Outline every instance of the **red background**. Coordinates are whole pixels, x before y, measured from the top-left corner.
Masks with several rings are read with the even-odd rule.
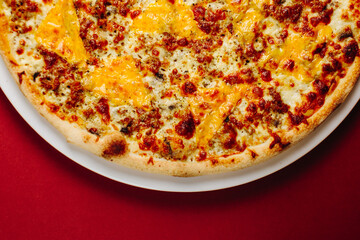
[[[171,193],[146,190],[115,182],[91,172],[71,161],[49,145],[30,128],[14,109],[0,90],[0,239],[157,239],[356,239],[360,239],[360,107],[359,103],[345,121],[321,144],[307,155],[285,169],[255,182],[225,190],[201,193]]]

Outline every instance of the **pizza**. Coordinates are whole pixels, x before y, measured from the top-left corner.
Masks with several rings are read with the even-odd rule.
[[[0,47],[2,56],[19,87],[35,108],[65,136],[67,140],[107,160],[143,171],[179,176],[193,176],[230,171],[248,167],[270,158],[305,137],[342,103],[357,81],[360,74],[359,44],[360,38],[360,2],[355,0],[98,0],[0,0]]]

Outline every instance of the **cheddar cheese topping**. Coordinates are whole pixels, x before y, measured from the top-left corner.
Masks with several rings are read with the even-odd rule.
[[[64,58],[71,63],[85,61],[87,57],[87,54],[83,45],[83,43],[79,35],[79,22],[76,13],[76,11],[71,0],[59,0],[55,6],[50,11],[41,24],[37,29],[35,33],[35,38],[37,42],[49,50],[55,52],[60,56]]]
[[[149,90],[145,88],[144,84],[142,81],[142,76],[138,69],[136,68],[134,59],[130,56],[123,56],[108,63],[105,63],[105,67],[100,67],[94,70],[90,75],[87,81],[86,85],[88,89],[94,92],[105,96],[116,104],[130,104],[139,107],[149,107],[151,96]]]
[[[190,7],[180,0],[177,0],[173,3],[167,0],[159,0],[148,5],[139,16],[137,16],[134,20],[131,28],[135,30],[153,34],[157,34],[165,32],[170,32],[175,34],[181,37],[188,37],[199,38],[204,35],[197,26],[196,21],[194,21],[194,17]]]

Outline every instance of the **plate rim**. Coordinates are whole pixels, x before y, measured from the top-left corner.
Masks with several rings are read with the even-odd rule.
[[[360,81],[358,81],[346,99],[335,111],[330,114],[324,122],[311,133],[302,140],[279,154],[265,161],[250,167],[231,172],[202,176],[183,178],[175,177],[143,172],[118,165],[105,160],[90,153],[66,141],[65,137],[43,117],[41,116],[23,94],[17,84],[13,79],[1,58],[0,63],[0,87],[7,98],[19,114],[31,128],[55,149],[71,160],[93,172],[118,182],[141,188],[160,191],[175,192],[201,192],[218,190],[238,186],[260,179],[278,171],[291,164],[305,155],[317,146],[325,139],[336,129],[352,110],[356,105],[360,98]]]

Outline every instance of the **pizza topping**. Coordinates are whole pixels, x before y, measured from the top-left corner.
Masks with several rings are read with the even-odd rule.
[[[333,13],[333,9],[331,8],[332,9],[327,9],[320,12],[319,16],[310,18],[310,24],[311,22],[312,26],[316,27],[319,25],[317,24],[324,23],[326,25],[328,25],[329,24],[331,20],[331,16]]]
[[[348,68],[359,58],[359,4],[354,0],[344,2],[332,0],[273,1],[269,0],[239,1],[228,0],[208,1],[163,0],[135,1],[101,0],[97,1],[71,0],[46,1],[16,0],[3,3],[9,17],[14,56],[18,66],[27,66],[25,70],[17,71],[20,83],[29,80],[43,99],[50,112],[62,119],[78,125],[100,141],[112,133],[120,134],[102,150],[102,155],[109,158],[125,155],[129,148],[137,154],[145,156],[149,165],[155,164],[157,158],[181,161],[209,161],[213,165],[219,164],[221,158],[243,153],[254,159],[261,153],[253,147],[267,142],[266,148],[276,150],[285,148],[292,140],[284,137],[288,133],[311,123],[312,118],[347,75]],[[343,11],[347,6],[351,11]]]
[[[283,65],[283,68],[291,72],[294,70],[295,66],[295,61],[290,59],[289,59],[285,61]]]
[[[194,93],[197,89],[195,84],[189,81],[187,81],[182,85],[182,89],[185,94],[190,94]]]
[[[287,22],[296,23],[299,19],[301,15],[303,9],[303,5],[297,4],[290,6],[281,6],[280,4],[276,5],[271,5],[265,4],[264,7],[266,14],[272,16],[280,22]]]
[[[307,123],[306,118],[303,114],[299,114],[299,115],[294,114],[291,112],[288,113],[292,124],[295,126],[299,126],[301,123],[305,123],[305,124]]]
[[[281,149],[282,147],[282,149],[289,145],[289,143],[282,143],[282,141],[280,137],[275,133],[271,133],[272,138],[273,136],[273,140],[270,144],[269,148],[272,149],[278,144]]]
[[[130,103],[138,107],[148,107],[150,104],[151,96],[148,89],[147,89],[142,81],[142,77],[140,72],[136,67],[136,61],[130,56],[123,56],[105,64],[105,66],[96,68],[90,75],[85,82],[86,88],[95,92],[103,94],[112,102],[120,104]],[[150,70],[154,72],[158,71],[159,64],[156,60],[152,60]]]
[[[353,40],[345,46],[342,50],[344,59],[345,62],[349,64],[353,62],[354,62],[356,56],[359,56],[359,48],[358,43],[354,40]]]
[[[145,136],[143,139],[143,141],[139,143],[139,148],[142,150],[150,150],[154,152],[156,152],[160,149],[159,148],[157,144],[157,138],[154,136]]]
[[[97,104],[96,106],[96,110],[102,115],[102,119],[107,125],[110,121],[110,114],[108,100],[104,98],[101,98]]]
[[[71,0],[59,0],[55,6],[48,14],[36,31],[35,36],[36,41],[47,49],[57,54],[65,59],[71,63],[76,62],[80,62],[86,60],[87,54],[81,39],[79,35],[79,24],[75,9]]]
[[[67,99],[65,103],[67,108],[72,109],[70,108],[74,108],[84,101],[84,97],[83,92],[84,94],[83,88],[79,82],[74,82],[76,81],[72,82],[71,82],[69,86],[70,90],[70,95],[68,99]]]
[[[187,114],[186,114],[183,120],[182,120],[175,126],[175,130],[177,134],[186,138],[187,139],[188,139],[192,138],[195,132],[195,123],[194,118],[192,113],[191,112]]]
[[[347,38],[352,37],[353,37],[353,33],[351,29],[348,27],[344,29],[345,30],[341,32],[338,36],[339,41],[341,41]]]
[[[320,54],[318,55],[322,58],[324,58],[327,50],[327,44],[325,41],[324,43],[318,44],[315,49],[312,53],[313,55]]]
[[[261,68],[259,70],[261,75],[261,79],[266,82],[270,82],[272,80],[271,76],[271,72],[268,70]]]
[[[196,38],[201,37],[201,33],[196,25],[191,9],[182,1],[178,0],[172,3],[166,0],[159,0],[155,2],[150,4],[140,13],[136,11],[136,17],[134,11],[131,16],[134,20],[132,26],[133,29],[138,31],[150,33],[154,34],[155,33],[173,32],[177,35],[183,37],[192,37]]]
[[[18,73],[17,73],[19,81],[20,85],[21,84],[23,80],[23,76],[25,75],[25,71],[23,71]]]

